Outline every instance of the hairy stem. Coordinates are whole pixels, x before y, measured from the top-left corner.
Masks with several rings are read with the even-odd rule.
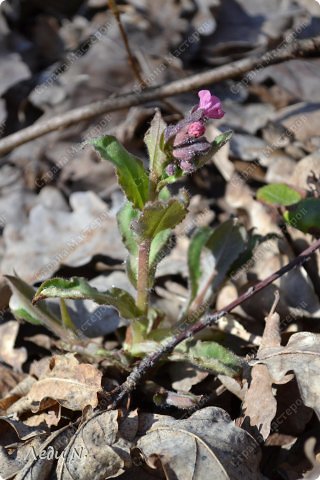
[[[151,240],[147,239],[141,243],[139,247],[138,260],[138,268],[137,291],[137,306],[143,313],[147,313],[148,308],[149,292],[148,284],[149,280],[149,257],[151,242]]]
[[[156,366],[163,357],[171,353],[176,346],[183,341],[194,336],[195,334],[212,325],[219,319],[250,298],[263,289],[294,268],[301,266],[304,262],[308,260],[315,251],[320,248],[320,238],[286,265],[252,287],[251,287],[239,297],[230,303],[223,309],[217,311],[212,314],[205,315],[203,318],[194,324],[187,326],[182,325],[177,329],[177,333],[165,343],[156,351],[146,356],[133,370],[124,383],[112,392],[111,399],[111,408],[115,408],[123,398],[136,388],[138,382],[142,380],[152,368]]]

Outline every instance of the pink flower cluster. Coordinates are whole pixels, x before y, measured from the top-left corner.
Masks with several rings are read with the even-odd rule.
[[[165,135],[165,141],[172,146],[172,157],[173,162],[168,165],[167,172],[169,175],[173,175],[177,167],[186,173],[190,173],[196,170],[196,161],[199,156],[207,153],[210,149],[211,145],[204,136],[205,130],[205,124],[208,119],[221,119],[224,115],[219,98],[210,94],[210,90],[202,90],[197,93],[200,100],[198,105],[193,108],[187,117],[175,125],[170,125],[166,128]]]

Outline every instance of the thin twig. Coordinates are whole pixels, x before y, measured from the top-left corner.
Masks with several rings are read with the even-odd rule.
[[[157,365],[162,358],[171,353],[177,345],[188,338],[192,338],[195,334],[212,325],[220,318],[224,316],[266,287],[294,268],[302,265],[316,250],[320,248],[320,238],[285,266],[258,283],[229,304],[223,309],[219,310],[212,314],[207,315],[196,323],[180,331],[157,350],[145,357],[131,373],[123,384],[111,393],[111,403],[110,408],[116,408],[120,401],[136,388],[137,384],[146,376],[153,367]]]
[[[128,56],[128,60],[132,70],[136,78],[141,84],[144,88],[146,86],[145,82],[141,75],[139,67],[136,59],[131,50],[125,29],[124,28],[121,19],[119,10],[117,5],[116,0],[108,0],[109,6],[116,20],[123,42]]]
[[[260,69],[268,66],[288,60],[309,55],[320,50],[320,35],[310,39],[295,41],[287,48],[274,49],[262,56],[255,56],[237,61],[231,63],[208,71],[203,73],[197,74],[162,85],[145,89],[141,94],[133,93],[121,94],[117,96],[89,104],[52,117],[19,131],[0,140],[0,155],[6,154],[16,147],[50,132],[73,125],[85,120],[91,119],[99,115],[118,110],[124,109],[147,102],[180,94],[217,82],[238,77],[256,68]]]

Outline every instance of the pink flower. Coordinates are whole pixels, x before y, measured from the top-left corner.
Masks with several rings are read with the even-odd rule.
[[[197,138],[201,136],[205,133],[205,128],[204,124],[200,121],[198,121],[191,123],[188,127],[188,134],[195,138]]]
[[[221,107],[221,102],[218,97],[211,95],[210,90],[202,90],[197,93],[200,99],[199,104],[197,108],[203,110],[205,117],[215,119],[219,119],[224,116],[224,112]]]

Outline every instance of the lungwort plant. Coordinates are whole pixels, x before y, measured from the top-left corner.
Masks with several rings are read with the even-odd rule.
[[[250,258],[255,246],[266,239],[247,231],[232,218],[215,229],[208,227],[196,229],[191,240],[187,260],[189,271],[189,298],[175,325],[171,326],[166,321],[166,312],[160,311],[152,305],[150,293],[154,286],[158,264],[172,249],[175,227],[184,220],[188,212],[189,193],[182,187],[175,196],[170,191],[170,185],[187,175],[199,170],[231,137],[231,131],[219,134],[211,144],[205,136],[208,119],[219,119],[224,115],[220,101],[207,90],[199,91],[199,101],[179,124],[166,126],[158,110],[145,137],[149,160],[148,169],[144,165],[142,160],[131,154],[112,136],[104,136],[94,140],[92,144],[102,157],[114,165],[120,185],[127,199],[117,215],[119,229],[128,253],[126,264],[127,274],[136,291],[135,298],[125,290],[115,287],[103,292],[97,290],[84,278],[55,278],[45,281],[36,292],[16,277],[8,277],[16,299],[10,303],[16,317],[35,323],[43,323],[62,339],[66,329],[73,332],[73,342],[81,341],[81,333],[75,329],[64,303],[64,299],[90,299],[100,305],[107,305],[116,309],[121,317],[129,321],[123,347],[127,359],[140,357],[156,349],[181,328],[196,322],[205,315],[214,302],[218,289],[228,276]],[[186,359],[199,366],[230,375],[236,374],[239,368],[240,360],[220,344],[207,337],[206,341],[189,339],[174,350],[170,358],[176,360]],[[46,302],[50,298],[59,298],[63,323],[51,312]]]

